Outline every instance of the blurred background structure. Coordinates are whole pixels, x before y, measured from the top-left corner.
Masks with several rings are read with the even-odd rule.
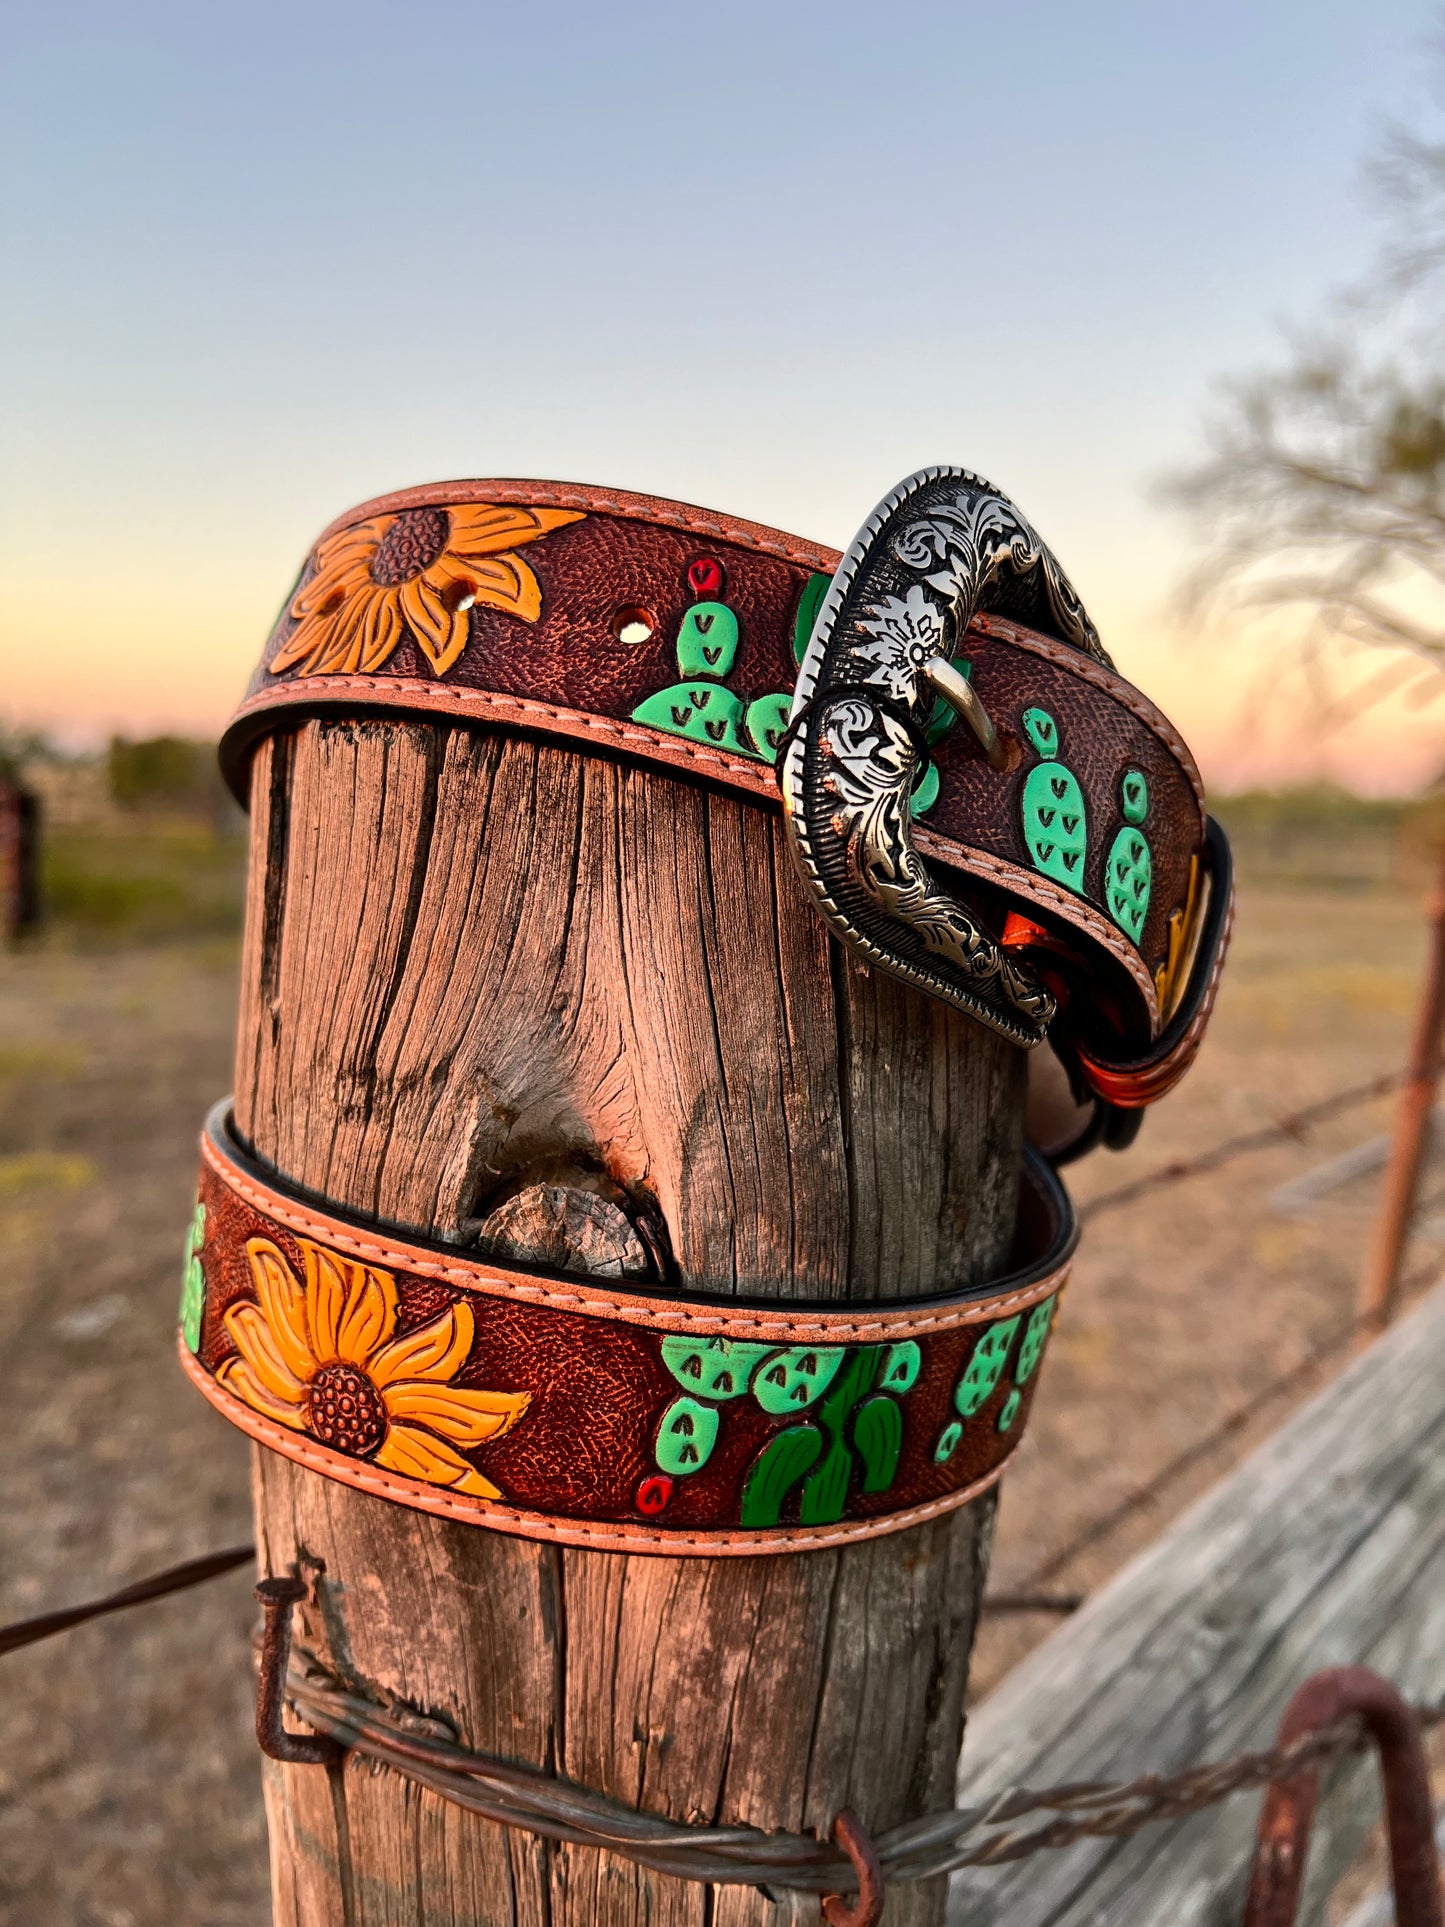
[[[1391,1110],[1384,1091],[1195,1178],[1109,1197],[1214,1145],[1400,1067],[1424,955],[1423,899],[1445,838],[1445,135],[1433,16],[1415,0],[1176,9],[807,6],[556,8],[259,6],[237,16],[149,3],[120,15],[85,1],[11,21],[0,88],[4,243],[13,294],[0,317],[7,442],[0,538],[0,796],[32,796],[42,829],[22,923],[0,958],[0,1621],[249,1536],[245,1448],[168,1367],[198,1119],[229,1081],[246,825],[215,776],[212,745],[308,542],[335,511],[377,490],[450,474],[551,474],[682,496],[841,544],[896,479],[930,459],[968,461],[1017,497],[1065,562],[1121,668],[1165,705],[1199,753],[1241,864],[1240,928],[1215,1027],[1197,1070],[1124,1157],[1091,1159],[1073,1178],[1092,1222],[1034,1420],[1003,1493],[994,1588],[1091,1590],[1321,1380],[1308,1361],[1351,1320]],[[39,1927],[260,1927],[268,1888],[246,1656],[253,1605],[244,1574],[7,1659],[0,1713],[0,1922]],[[1430,1156],[1406,1268],[1407,1297],[1445,1263],[1445,1157]],[[986,1620],[973,1680],[980,1694],[1056,1622],[1017,1612]],[[1120,1505],[1197,1446],[1145,1504]]]

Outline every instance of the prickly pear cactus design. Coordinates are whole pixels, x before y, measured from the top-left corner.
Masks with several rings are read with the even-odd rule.
[[[1022,721],[1025,732],[1041,759],[1026,777],[1022,797],[1023,834],[1030,856],[1039,871],[1082,895],[1088,838],[1083,792],[1074,773],[1058,761],[1060,747],[1058,727],[1051,715],[1038,707],[1026,709]]]
[[[1142,828],[1147,816],[1149,801],[1147,780],[1141,770],[1127,770],[1121,782],[1121,812],[1126,820],[1114,838],[1106,864],[1105,887],[1107,906],[1112,917],[1137,946],[1140,942],[1148,910],[1152,881],[1152,853]]]
[[[707,1464],[719,1439],[725,1404],[749,1394],[766,1414],[789,1421],[766,1442],[746,1474],[740,1498],[740,1523],[751,1528],[776,1524],[787,1501],[799,1486],[798,1515],[802,1523],[830,1523],[842,1517],[850,1486],[856,1481],[867,1494],[888,1491],[896,1475],[905,1430],[900,1400],[916,1383],[922,1367],[921,1349],[914,1341],[856,1347],[774,1346],[749,1342],[669,1336],[661,1341],[662,1362],[684,1391],[662,1412],[654,1442],[654,1459],[667,1484],[646,1481],[651,1509],[660,1511],[671,1497],[671,1481],[690,1476]]]
[[[1000,1381],[1009,1350],[1020,1323],[1020,1315],[991,1325],[980,1337],[954,1394],[954,1406],[961,1418],[971,1418],[990,1397]]]
[[[933,1455],[936,1463],[943,1464],[951,1458],[962,1439],[964,1427],[960,1421],[974,1417],[999,1387],[1015,1336],[1022,1321],[1022,1313],[989,1326],[979,1337],[953,1394],[953,1404],[960,1418],[950,1421],[937,1438]],[[1015,1389],[1002,1407],[996,1422],[998,1430],[1005,1432],[1012,1426],[1020,1398]],[[1037,1346],[1028,1369],[1033,1370],[1047,1330],[1046,1318],[1037,1333]],[[1020,1366],[1035,1330],[1032,1317],[1020,1353]],[[1028,1375],[1020,1370],[1015,1374],[1016,1386]]]
[[[679,1336],[662,1338],[661,1351],[664,1364],[675,1379],[699,1397],[720,1401],[742,1396],[748,1389],[753,1368],[774,1349],[766,1345],[718,1338],[693,1339]]]
[[[684,1394],[670,1404],[660,1422],[655,1451],[656,1461],[661,1471],[676,1476],[683,1476],[698,1470],[706,1463],[716,1441],[720,1423],[718,1410]]]
[[[1036,1370],[1048,1336],[1057,1299],[1051,1296],[1031,1310],[1025,1330],[1014,1375],[1016,1385],[1024,1385]]]
[[[188,1229],[184,1253],[182,1289],[178,1315],[180,1325],[188,1349],[194,1354],[199,1351],[205,1285],[199,1254],[204,1244],[206,1225],[206,1207],[198,1200]]]
[[[648,698],[633,711],[634,720],[666,732],[745,755],[751,753],[744,739],[745,711],[743,700],[717,683],[696,681],[672,685]]]
[[[746,757],[775,763],[788,722],[792,692],[770,692],[748,702],[724,685],[736,665],[740,642],[739,618],[721,598],[725,591],[725,572],[716,557],[698,557],[688,568],[688,583],[699,599],[684,613],[674,647],[681,680],[645,698],[632,712],[633,721]],[[794,651],[800,661],[831,577],[815,573],[805,585],[795,620]]]
[[[793,636],[793,651],[797,664],[801,664],[823,603],[833,578],[828,574],[814,572],[809,578],[802,591],[795,616]]]

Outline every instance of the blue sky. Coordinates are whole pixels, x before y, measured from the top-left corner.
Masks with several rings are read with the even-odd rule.
[[[1194,454],[1211,381],[1274,353],[1280,321],[1306,316],[1368,260],[1373,241],[1360,164],[1384,119],[1420,110],[1434,15],[1411,4],[1016,5],[329,6],[14,8],[0,93],[4,489],[0,566],[5,711],[72,729],[219,726],[310,538],[338,510],[375,491],[455,474],[533,474],[624,485],[698,501],[841,544],[896,479],[931,460],[967,462],[1013,493],[1062,557],[1126,672],[1162,696],[1229,778],[1228,659],[1178,642],[1167,602],[1184,555],[1181,532],[1149,502],[1150,479]]]

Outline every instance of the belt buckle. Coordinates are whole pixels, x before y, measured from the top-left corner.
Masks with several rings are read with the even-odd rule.
[[[790,848],[813,901],[837,936],[868,961],[966,1012],[1020,1045],[1041,1043],[1057,1010],[1054,995],[960,903],[937,885],[914,847],[909,803],[926,754],[924,734],[939,695],[968,723],[992,768],[1010,767],[1009,747],[951,659],[976,613],[1010,615],[1108,665],[1097,631],[1057,560],[1008,497],[963,467],[934,466],[913,474],[885,497],[851,543],[823,601],[802,659],[779,770]]]

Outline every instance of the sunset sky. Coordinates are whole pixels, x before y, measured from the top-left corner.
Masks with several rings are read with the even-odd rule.
[[[452,5],[105,6],[63,3],[9,14],[0,96],[6,298],[1,309],[5,499],[0,524],[0,717],[91,740],[111,731],[218,730],[310,541],[332,514],[373,492],[454,475],[534,475],[621,485],[719,507],[841,545],[895,480],[932,460],[968,463],[1012,493],[1062,558],[1121,668],[1170,709],[1219,785],[1332,771],[1367,789],[1406,786],[1445,763],[1445,702],[1415,716],[1381,715],[1322,746],[1301,736],[1291,705],[1244,730],[1239,697],[1262,648],[1184,637],[1170,599],[1188,556],[1184,533],[1153,501],[1156,477],[1196,455],[1212,382],[1277,354],[1280,324],[1309,319],[1373,252],[1361,164],[1386,117],[1412,117],[1424,99],[1432,15],[1418,0],[1036,4]]]

